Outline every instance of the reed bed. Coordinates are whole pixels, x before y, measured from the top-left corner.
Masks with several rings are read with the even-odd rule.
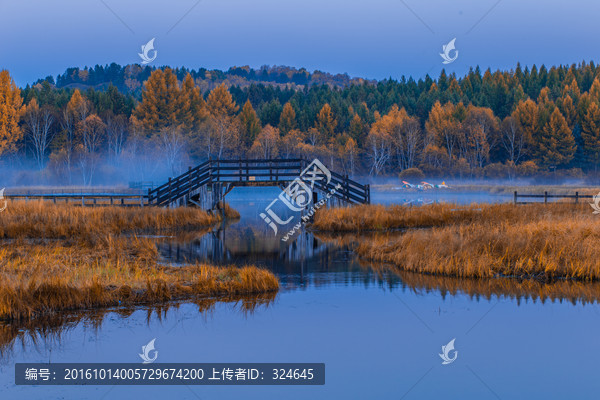
[[[166,209],[154,208],[89,208],[61,205],[51,205],[41,202],[30,203],[14,202],[0,216],[0,299],[0,320],[26,320],[67,310],[76,310],[117,305],[151,304],[174,300],[258,294],[276,291],[280,284],[271,272],[251,266],[241,267],[219,267],[203,264],[176,266],[161,265],[155,241],[149,238],[139,237],[137,233],[188,232],[205,232],[210,225],[220,222],[222,217],[191,208]]]
[[[221,220],[220,215],[212,215],[196,208],[182,207],[178,208],[138,207],[83,207],[60,204],[55,205],[44,201],[26,202],[14,201],[9,203],[5,211],[0,212],[0,238],[39,238],[60,239],[87,238],[95,236],[113,235],[129,233],[160,232],[166,230],[182,230],[197,229],[213,225]]]
[[[396,227],[433,226],[429,229],[410,229],[392,234],[367,235],[343,240],[346,244],[352,242],[356,252],[364,259],[392,264],[399,270],[435,275],[476,278],[507,277],[530,278],[547,281],[562,279],[589,281],[600,281],[600,221],[595,221],[591,208],[587,205],[559,204],[518,206],[507,204],[503,205],[485,205],[471,206],[452,209],[446,205],[412,208],[402,212],[395,207],[383,208],[375,206],[377,210],[363,223],[371,227],[390,226]],[[334,222],[334,226],[340,230],[348,229],[358,222],[352,219],[350,223]],[[352,212],[345,209],[336,211],[339,218],[344,213]],[[364,211],[356,210],[357,215],[369,215]],[[387,209],[390,215],[384,215]]]
[[[60,244],[46,244],[6,246],[0,249],[0,319],[11,320],[22,320],[50,314],[60,311],[119,305],[133,305],[212,296],[226,296],[261,293],[278,290],[279,284],[277,278],[270,272],[253,266],[239,267],[219,267],[203,264],[188,265],[179,267],[161,265],[156,262],[154,243],[148,239],[137,239],[132,243],[119,239],[111,239],[106,245],[91,249],[83,249],[78,246],[66,247]]]
[[[558,217],[569,217],[577,209],[582,210],[581,204],[578,208],[573,204],[530,204],[517,207],[512,204],[473,204],[466,206],[445,203],[414,207],[398,205],[385,206],[381,205],[362,205],[350,207],[330,208],[319,209],[315,216],[311,228],[318,231],[329,232],[360,232],[397,230],[411,228],[425,228],[461,224],[481,223],[487,221],[493,223],[514,223],[522,220],[537,219],[541,215],[551,214]],[[591,216],[591,208],[585,204],[586,215]]]

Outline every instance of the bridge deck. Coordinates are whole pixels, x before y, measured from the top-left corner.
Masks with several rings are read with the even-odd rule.
[[[310,167],[318,165],[319,172],[323,172],[327,179],[315,181],[311,187],[322,192],[333,192],[333,196],[342,202],[350,204],[364,204],[370,202],[370,185],[362,185],[344,175],[339,174],[329,170],[315,160],[311,163],[303,159],[280,159],[268,160],[260,159],[258,160],[209,160],[197,166],[174,178],[170,178],[168,182],[154,189],[148,191],[148,204],[161,206],[188,202],[195,196],[204,202],[212,203],[213,208],[233,186],[278,186],[287,185],[297,180]]]

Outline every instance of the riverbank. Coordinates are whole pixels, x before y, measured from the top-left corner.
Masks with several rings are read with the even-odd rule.
[[[379,234],[347,236],[343,239],[345,243],[350,243],[357,254],[365,260],[389,263],[399,270],[433,275],[475,278],[512,277],[550,281],[565,279],[588,281],[600,281],[600,260],[598,256],[598,245],[600,241],[600,224],[595,222],[591,207],[586,204],[532,204],[516,206],[511,204],[460,206],[442,204],[421,207],[375,206],[322,210],[315,219],[314,229],[333,232],[356,232],[375,231]]]
[[[12,203],[0,216],[0,237],[5,243],[0,249],[0,320],[23,320],[52,314],[61,311],[120,305],[148,304],[176,300],[264,293],[276,291],[280,284],[271,272],[252,266],[240,267],[220,267],[204,264],[183,265],[175,267],[161,264],[155,242],[137,234],[158,233],[162,234],[205,229],[220,221],[222,217],[191,208],[166,209],[156,208],[86,208],[63,205],[52,205],[41,203]]]
[[[473,183],[469,184],[461,183],[454,183],[447,181],[449,188],[435,188],[424,190],[420,190],[416,188],[408,189],[402,187],[402,183],[392,184],[371,184],[371,191],[401,193],[466,193],[479,194],[484,193],[492,195],[505,196],[513,196],[515,191],[521,194],[537,194],[542,195],[546,192],[555,195],[573,195],[577,192],[581,195],[595,195],[600,191],[600,186],[586,186],[581,184],[549,185],[545,184],[541,185],[534,185],[526,184],[520,185],[480,183],[482,184]]]

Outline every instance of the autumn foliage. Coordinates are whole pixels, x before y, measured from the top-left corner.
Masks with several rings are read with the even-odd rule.
[[[57,89],[47,80],[22,90],[17,89],[5,70],[0,77],[0,155],[14,153],[33,156],[39,170],[46,170],[59,181],[94,183],[98,169],[107,161],[117,166],[127,160],[142,160],[131,173],[143,174],[156,165],[156,158],[174,176],[188,166],[209,158],[280,157],[317,157],[331,167],[347,174],[396,175],[405,170],[419,169],[426,177],[435,176],[509,178],[563,170],[572,176],[581,176],[582,171],[596,171],[600,160],[600,69],[592,63],[571,66],[518,68],[511,71],[472,70],[463,78],[443,72],[435,79],[370,82],[350,79],[345,87],[331,77],[331,86],[317,86],[313,81],[318,74],[311,75],[312,86],[295,83],[284,90],[280,84],[237,86],[232,76],[259,77],[249,68],[234,68],[223,75],[214,71],[161,68],[157,69],[128,66],[123,69],[111,66],[112,75],[122,73],[126,83],[115,82],[126,93],[120,93],[113,85],[104,91]],[[108,71],[96,68],[92,70],[70,70],[70,77],[60,76],[58,82],[88,82]],[[283,80],[303,78],[292,73]]]

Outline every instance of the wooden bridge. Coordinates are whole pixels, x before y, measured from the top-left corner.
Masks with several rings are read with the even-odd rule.
[[[316,202],[319,198],[319,192],[323,196],[329,194],[334,203],[357,204],[370,204],[370,185],[362,185],[344,175],[339,174],[329,170],[317,161],[309,162],[303,159],[278,159],[264,160],[256,159],[254,160],[210,160],[203,163],[174,178],[169,178],[168,182],[154,189],[149,190],[146,199],[146,204],[160,206],[195,205],[204,209],[214,209],[235,186],[278,186],[284,189],[301,177],[310,168],[318,168],[322,179],[315,179],[311,181],[312,201]]]

